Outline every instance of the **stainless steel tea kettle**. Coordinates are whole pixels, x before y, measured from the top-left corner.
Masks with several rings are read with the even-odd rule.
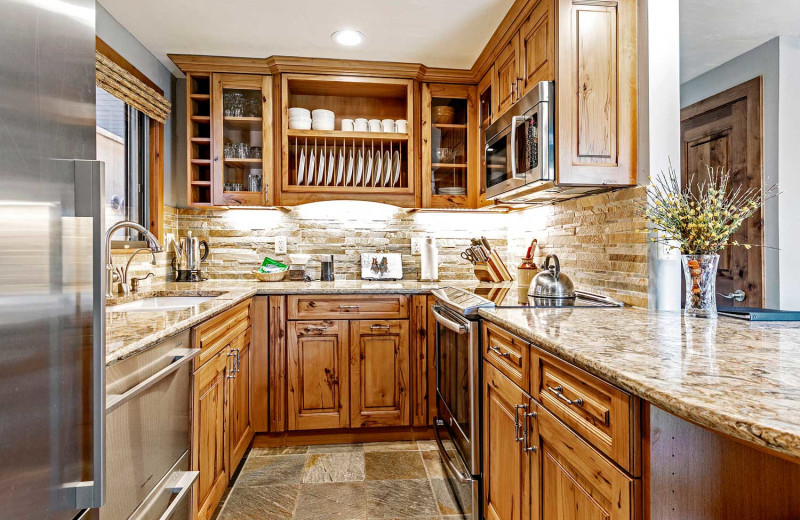
[[[179,243],[174,241],[175,249],[175,256],[172,260],[172,266],[175,271],[200,271],[201,267],[201,261],[205,259],[209,253],[209,248],[208,243],[204,240],[200,240],[192,236],[192,232],[188,231],[186,237],[181,237]],[[204,250],[202,254],[200,253],[201,245]]]
[[[554,253],[546,256],[542,271],[537,274],[533,279],[529,287],[528,294],[536,298],[569,299],[577,298],[573,282],[568,276],[561,272],[558,258]],[[555,265],[549,264],[552,259]]]

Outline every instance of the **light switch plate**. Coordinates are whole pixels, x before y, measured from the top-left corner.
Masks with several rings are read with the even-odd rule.
[[[283,236],[275,236],[275,254],[286,254],[287,250],[287,237]]]
[[[420,255],[421,243],[422,238],[416,237],[412,237],[411,240],[411,249],[412,255]]]

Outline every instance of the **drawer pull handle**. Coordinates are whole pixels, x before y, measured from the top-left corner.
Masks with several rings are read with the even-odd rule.
[[[527,428],[526,426],[524,431],[520,437],[520,429],[521,425],[520,421],[519,412],[520,409],[527,410],[528,404],[522,404],[520,405],[515,405],[514,416],[515,442],[524,442],[526,435],[525,431]]]
[[[511,354],[507,352],[502,351],[499,347],[494,346],[490,346],[489,349],[492,353],[493,352],[502,357],[510,358]]]
[[[372,324],[370,327],[371,330],[390,330],[391,327],[388,325]]]
[[[523,433],[524,441],[524,451],[528,453],[535,452],[537,451],[537,445],[527,445],[530,438],[530,432],[528,428],[528,419],[536,420],[539,414],[535,411],[532,412],[526,413],[524,414],[525,422]]]
[[[577,398],[579,399],[572,400],[566,397],[563,393],[563,387],[560,385],[554,388],[549,386],[546,387],[560,399],[568,405],[583,406],[584,403],[582,398]]]
[[[328,326],[324,325],[322,326],[307,326],[304,328],[305,332],[322,331],[328,330]]]
[[[350,309],[358,309],[360,308],[359,305],[339,305],[339,309],[341,310]]]

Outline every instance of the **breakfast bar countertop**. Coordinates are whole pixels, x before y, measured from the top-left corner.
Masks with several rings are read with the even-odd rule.
[[[675,415],[709,428],[795,458],[800,458],[800,323],[754,323],[723,317],[716,320],[685,318],[678,312],[651,311],[631,308],[607,309],[480,309],[481,316],[567,361],[630,392]]]

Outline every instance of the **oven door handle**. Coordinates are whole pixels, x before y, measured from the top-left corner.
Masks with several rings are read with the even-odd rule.
[[[474,480],[468,472],[459,470],[455,463],[454,463],[445,449],[439,433],[439,428],[445,426],[445,422],[437,417],[434,420],[434,433],[435,439],[440,455],[445,463],[444,464],[448,471],[456,477],[461,483],[465,484],[473,482]]]
[[[465,334],[468,332],[468,328],[464,325],[459,323],[444,316],[444,315],[437,311],[438,306],[434,305],[431,310],[437,322],[446,328],[450,330],[459,334]]]

